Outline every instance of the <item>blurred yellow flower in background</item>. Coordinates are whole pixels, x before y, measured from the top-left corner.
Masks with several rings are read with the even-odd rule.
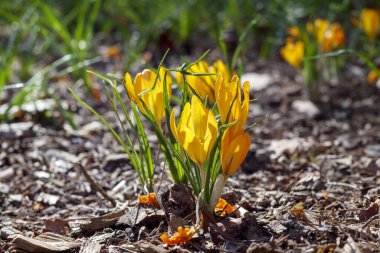
[[[328,29],[325,33],[322,45],[322,48],[323,52],[329,52],[333,50],[335,50],[345,45],[346,40],[344,31],[341,25],[337,23],[332,23],[328,28]]]
[[[364,9],[361,11],[360,20],[360,24],[362,28],[366,34],[370,39],[375,39],[377,36],[380,30],[380,9],[374,9],[366,8],[368,9]]]
[[[281,55],[284,59],[286,61],[291,65],[296,68],[300,68],[304,57],[304,51],[305,51],[304,47],[304,43],[301,41],[296,41],[292,39],[288,39],[285,45],[280,49],[280,53]]]
[[[288,31],[289,36],[293,37],[294,38],[299,38],[301,34],[300,29],[298,27],[294,26],[293,26],[289,28]]]
[[[323,45],[323,43],[325,39],[325,35],[330,25],[329,21],[325,19],[316,19],[314,22],[314,27],[313,32],[317,39],[318,46],[319,45]]]
[[[309,22],[306,26],[306,29],[310,34],[314,35],[317,40],[318,45],[319,45],[323,52],[329,52],[333,50],[337,49],[341,47],[345,44],[346,40],[344,31],[342,27],[339,23],[331,23],[325,19],[317,19],[313,22]]]

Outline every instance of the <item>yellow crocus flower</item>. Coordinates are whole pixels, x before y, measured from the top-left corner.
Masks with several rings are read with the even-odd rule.
[[[222,167],[222,174],[218,175],[216,179],[210,199],[210,205],[212,208],[216,206],[221,195],[223,189],[229,177],[236,172],[244,160],[249,150],[250,146],[250,138],[249,134],[244,132],[243,129],[236,130],[231,127],[224,132],[221,143],[221,151],[220,151]]]
[[[337,23],[332,23],[329,27],[325,34],[324,40],[323,41],[322,48],[323,52],[329,52],[333,50],[337,49],[343,46],[344,45],[346,40],[344,31],[341,25]]]
[[[217,75],[222,75],[226,80],[230,80],[232,78],[232,74],[229,70],[226,64],[221,60],[218,60],[213,64],[212,68],[210,72],[213,72],[219,74]],[[217,76],[214,76],[213,77],[216,81]]]
[[[244,160],[249,150],[250,146],[250,135],[242,129],[236,131],[232,128],[228,128],[224,133],[222,138],[221,145],[221,158],[223,174],[227,176],[230,176],[236,172]]]
[[[178,126],[176,126],[175,119],[175,110],[173,109],[170,119],[170,127],[175,138],[181,145],[191,160],[202,167],[208,158],[217,138],[218,130],[218,124],[212,111],[207,109],[199,99],[198,97],[192,95],[191,103],[186,103],[181,115]]]
[[[345,41],[345,36],[344,31],[341,25],[337,23],[331,23],[325,19],[317,19],[312,23],[307,23],[307,31],[315,36],[318,44],[321,48],[323,52],[328,52],[336,49],[344,45]]]
[[[196,76],[188,75],[187,74],[186,79],[188,83],[191,87],[191,90],[189,87],[189,91],[192,95],[192,90],[194,90],[199,97],[203,100],[207,99],[211,103],[215,103],[215,98],[214,93],[215,83],[217,75]],[[201,61],[196,64],[192,66],[188,70],[188,72],[197,73],[213,73],[222,75],[228,79],[231,77],[231,74],[224,62],[219,60],[212,65],[214,66],[209,66],[206,61]],[[176,79],[180,86],[183,87],[183,77],[181,73],[178,73]]]
[[[172,80],[170,75],[165,68],[160,68],[159,74],[159,78],[157,78],[157,74],[150,70],[146,69],[141,73],[137,74],[133,83],[130,74],[128,73],[125,74],[125,84],[127,92],[131,100],[137,104],[140,110],[144,113],[146,113],[145,107],[142,102],[144,102],[147,107],[153,114],[157,123],[160,124],[165,114],[164,99],[164,77],[166,71],[166,85],[169,99],[171,95],[171,90]],[[138,95],[143,92],[148,90],[153,89],[140,96]],[[156,78],[158,79],[154,87],[154,85]]]
[[[281,48],[280,53],[283,58],[291,65],[296,68],[300,68],[302,62],[304,57],[304,43],[301,41],[295,41],[289,38],[286,42],[285,46]]]
[[[361,21],[361,25],[364,31],[370,39],[375,39],[380,30],[380,9],[373,9],[367,8],[369,9],[364,9],[361,11],[361,15],[360,17]]]
[[[240,81],[237,75],[233,76],[231,82],[226,82],[223,76],[219,75],[216,81],[215,86],[216,86],[215,95],[219,113],[221,118],[221,122],[224,124],[236,121],[236,122],[232,127],[235,129],[239,129],[243,128],[247,120],[249,108],[249,96],[250,86],[249,82],[244,82],[243,87],[244,97],[244,101],[242,101],[241,92],[241,88]]]
[[[298,27],[294,26],[293,26],[288,29],[288,33],[291,37],[295,38],[299,38],[301,34],[300,29]]]
[[[323,45],[323,43],[325,39],[325,35],[330,25],[329,21],[324,19],[316,19],[314,22],[314,33],[317,39],[318,46],[319,45]]]

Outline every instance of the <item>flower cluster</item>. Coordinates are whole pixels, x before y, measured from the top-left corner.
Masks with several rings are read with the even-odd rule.
[[[244,160],[250,148],[250,137],[248,133],[249,127],[245,127],[249,112],[250,102],[250,85],[247,81],[241,85],[239,77],[231,72],[221,60],[216,61],[211,67],[201,58],[192,63],[183,64],[180,68],[172,69],[166,69],[162,65],[166,55],[156,70],[146,69],[136,75],[133,81],[130,74],[126,73],[123,80],[118,79],[113,76],[104,76],[94,73],[103,80],[107,96],[112,105],[112,108],[124,134],[123,139],[112,126],[92,108],[73,93],[76,99],[88,108],[103,122],[118,141],[131,159],[131,163],[138,175],[145,194],[137,197],[140,205],[160,208],[160,204],[156,196],[153,192],[155,162],[153,161],[150,143],[147,136],[147,123],[150,123],[150,130],[156,134],[159,146],[163,154],[170,177],[177,184],[186,184],[190,186],[200,212],[214,212],[220,215],[229,215],[235,208],[220,198],[223,188],[228,178],[237,171]],[[161,235],[162,240],[169,245],[185,243],[197,232],[197,228],[185,228],[179,227],[177,233],[170,237],[165,234]],[[122,95],[119,84],[123,85],[128,96]],[[178,87],[173,85],[173,80],[177,81]],[[129,124],[129,128],[124,127]]]
[[[187,183],[192,187],[194,195],[198,200],[201,210],[213,211],[222,216],[230,214],[235,208],[220,198],[224,186],[231,175],[235,173],[243,162],[250,148],[250,137],[245,126],[248,117],[250,104],[250,84],[246,82],[241,84],[239,77],[231,74],[226,65],[220,60],[209,66],[203,59],[193,63],[184,65],[178,69],[166,69],[160,65],[157,71],[145,70],[141,73],[137,74],[133,83],[129,73],[125,74],[124,85],[131,102],[151,124],[153,129],[156,134],[167,163],[171,176],[175,183]],[[170,237],[164,234],[160,237],[168,246],[186,242],[195,234],[196,229],[179,227],[177,233]],[[175,106],[171,100],[172,92],[172,82],[171,72],[175,72],[176,79],[178,83],[181,105]],[[144,205],[149,205],[159,207],[156,197],[152,193],[144,196],[139,196],[139,201]],[[166,118],[166,124],[162,123]]]
[[[180,87],[192,87],[191,92],[192,96],[190,101],[186,102],[181,113],[177,124],[175,118],[176,110],[173,108],[170,118],[170,129],[175,139],[180,145],[193,164],[198,168],[196,172],[200,177],[200,186],[198,192],[206,191],[206,200],[211,210],[215,207],[227,178],[236,172],[248,153],[250,145],[250,138],[249,134],[245,132],[244,127],[247,120],[249,109],[249,96],[250,86],[248,82],[243,83],[243,90],[238,76],[234,75],[231,79],[230,73],[222,61],[217,61],[211,69],[205,62],[202,61],[190,67],[188,71],[192,69],[208,71],[217,71],[215,76],[203,76],[201,80],[204,82],[203,86],[199,86],[200,77],[189,74],[185,75],[181,78],[176,78],[184,83]],[[205,96],[200,87],[206,87],[210,93]],[[221,164],[221,170],[214,164],[219,157],[220,161],[215,164]],[[190,72],[196,74],[200,74],[200,72]],[[215,186],[210,188],[210,184]],[[214,174],[213,178],[210,176]]]
[[[325,53],[341,48],[345,45],[346,41],[345,35],[344,31],[342,27],[339,23],[331,23],[327,20],[323,19],[317,19],[313,22],[307,23],[306,28],[306,32],[301,31],[300,28],[294,26],[288,29],[288,33],[289,37],[287,38],[284,46],[280,49],[280,53],[283,58],[291,65],[296,68],[300,68],[304,59],[306,51],[313,52],[319,51]],[[314,47],[314,44],[319,49],[315,50],[309,47]]]
[[[308,23],[307,28],[308,32],[316,38],[318,46],[320,47],[322,52],[326,53],[340,48],[345,45],[346,40],[344,31],[342,27],[339,23],[331,23],[327,20],[323,19],[317,19],[312,23]]]
[[[317,76],[322,76],[325,82],[333,79],[337,79],[336,75],[338,68],[342,67],[343,63],[343,57],[337,57],[351,50],[346,50],[336,51],[346,46],[346,36],[342,25],[336,22],[331,22],[326,19],[317,18],[313,22],[309,22],[304,26],[293,26],[288,29],[288,35],[283,45],[280,50],[280,54],[286,62],[296,69],[302,69],[302,73],[306,84],[310,85],[314,82]],[[367,54],[368,58],[372,58],[377,57],[376,40],[380,32],[380,8],[363,8],[357,18],[352,18],[352,22],[355,26],[360,28],[368,39],[362,39],[363,47]],[[368,83],[374,83],[377,79],[378,75],[372,70],[368,76]],[[331,60],[325,58],[334,56],[336,58]],[[335,51],[336,54],[327,54]],[[323,75],[316,75],[320,72]],[[318,55],[322,57],[315,57]]]

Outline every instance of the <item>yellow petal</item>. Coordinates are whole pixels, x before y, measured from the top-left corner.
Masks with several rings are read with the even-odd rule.
[[[244,82],[243,87],[244,96],[244,100],[242,104],[240,113],[237,123],[235,124],[236,128],[243,128],[247,120],[249,111],[250,99],[249,95],[250,89],[250,83],[248,82]]]
[[[125,76],[125,86],[128,94],[131,100],[136,102],[138,100],[134,89],[134,86],[133,86],[131,77],[129,73],[126,73]]]
[[[244,133],[242,129],[235,134],[230,132],[234,130],[232,128],[228,128],[224,134],[222,139],[221,150],[221,156],[223,173],[229,176],[235,173],[238,169],[241,164],[244,160],[249,150],[250,144],[250,137],[248,133]]]
[[[151,194],[143,195],[139,195],[138,198],[139,202],[144,206],[152,206],[158,208],[160,208],[160,206],[155,194],[156,193],[149,193]]]
[[[207,159],[206,154],[204,154],[202,147],[203,145],[200,140],[199,137],[195,136],[193,131],[187,127],[183,126],[180,133],[179,134],[179,138],[181,139],[181,143],[184,149],[192,161],[196,163],[201,165],[204,164],[205,160]]]
[[[193,130],[195,135],[198,136],[204,136],[206,132],[207,127],[206,120],[206,114],[207,110],[205,106],[203,104],[198,98],[198,97],[193,95],[191,99],[191,113],[192,123],[189,127]]]
[[[221,121],[223,124],[226,123],[228,111],[228,108],[231,106],[227,104],[227,102],[226,85],[225,80],[222,75],[218,75],[217,79],[215,83],[215,96],[218,108],[219,113],[221,118]]]
[[[231,205],[224,199],[220,198],[218,202],[215,207],[214,212],[219,215],[222,216],[226,216],[230,214],[236,210],[236,207]]]
[[[178,142],[180,142],[178,135],[177,128],[175,121],[175,109],[173,109],[170,117],[170,128],[174,137],[177,141]]]

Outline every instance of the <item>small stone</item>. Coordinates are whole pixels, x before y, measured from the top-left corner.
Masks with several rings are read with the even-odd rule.
[[[72,168],[72,164],[66,161],[62,160],[57,160],[55,161],[54,162],[54,167],[53,165],[54,172],[60,173],[64,173],[63,174],[70,170]]]
[[[259,91],[263,90],[269,86],[273,81],[271,75],[264,73],[258,74],[260,73],[246,73],[242,75],[241,79],[241,83],[243,83],[247,81],[250,83],[250,89],[254,91]]]
[[[376,145],[378,144],[374,145],[369,145],[365,148],[364,153],[369,156],[372,157],[380,157],[380,145]]]
[[[0,181],[4,181],[3,182],[7,181],[13,177],[14,175],[14,169],[12,168],[8,168],[2,171],[0,171]]]
[[[23,197],[22,194],[10,194],[9,196],[9,200],[12,202],[21,202]]]
[[[312,102],[308,100],[295,100],[292,104],[292,108],[298,113],[302,114],[308,117],[309,118],[313,118],[317,116],[320,112],[320,111],[316,105]]]
[[[34,174],[37,178],[43,179],[47,179],[50,178],[50,173],[49,173],[45,171],[35,171]]]
[[[52,205],[56,205],[60,197],[56,195],[49,194],[42,192],[37,196],[36,201],[46,203],[44,204]]]
[[[271,230],[277,234],[281,234],[287,230],[287,228],[281,224],[278,220],[274,220],[272,221],[267,225]]]
[[[314,142],[310,139],[298,138],[294,138],[292,139],[288,139],[272,140],[270,143],[268,150],[273,153],[270,156],[271,159],[276,159],[280,157],[284,152],[288,152],[291,154],[299,150],[300,151],[305,151],[309,150],[312,146]]]
[[[103,124],[101,122],[97,121],[93,121],[81,127],[81,129],[77,132],[81,135],[88,137],[93,136],[100,133],[105,129]]]
[[[0,193],[6,194],[9,193],[10,189],[9,185],[1,183],[0,184]]]

